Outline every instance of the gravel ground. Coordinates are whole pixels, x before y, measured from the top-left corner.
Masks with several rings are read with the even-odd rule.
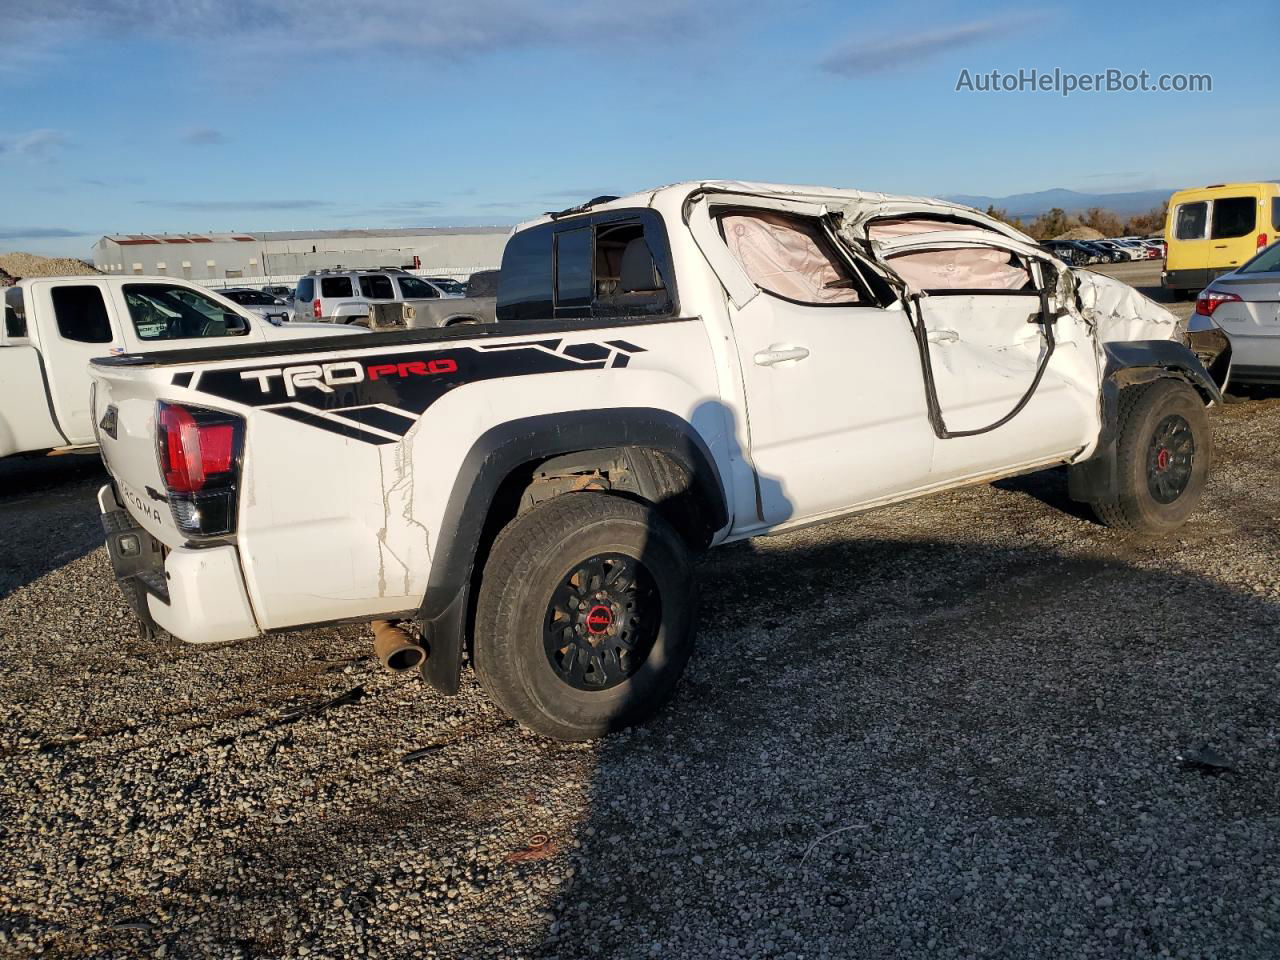
[[[315,630],[209,649],[138,639],[111,578],[91,502],[101,471],[88,457],[0,463],[0,529],[6,531],[0,597],[0,955],[55,957],[971,957],[1280,957],[1280,575],[1279,398],[1228,405],[1213,417],[1221,456],[1203,511],[1178,535],[1161,542],[1113,535],[1068,504],[1061,472],[997,483],[712,553],[703,564],[700,649],[673,705],[649,726],[592,745],[562,746],[525,735],[488,703],[469,677],[459,698],[443,699],[415,680],[384,674],[370,659],[363,629]],[[1178,760],[1207,743],[1234,769],[1209,773]]]

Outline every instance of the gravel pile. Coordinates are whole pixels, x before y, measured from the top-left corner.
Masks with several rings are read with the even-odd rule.
[[[38,277],[97,275],[101,272],[85,261],[71,258],[56,258],[44,257],[22,252],[0,254],[0,272],[6,273],[15,279]]]
[[[60,957],[921,957],[1280,957],[1280,525],[1280,398],[1231,405],[1214,416],[1221,456],[1202,514],[1175,537],[1158,541],[1120,537],[1086,520],[1067,500],[1060,472],[1003,482],[712,553],[702,565],[701,645],[674,705],[651,725],[592,745],[564,746],[528,737],[490,706],[470,678],[451,700],[375,668],[363,629],[314,630],[210,649],[139,640],[111,580],[92,508],[99,470],[88,458],[0,464],[0,524],[6,532],[0,603],[0,955]]]

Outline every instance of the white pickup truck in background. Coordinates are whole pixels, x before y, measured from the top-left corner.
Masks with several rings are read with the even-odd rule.
[[[279,340],[363,333],[359,328],[297,323],[282,327],[266,322],[221,295],[187,282],[159,276],[30,278],[3,289],[4,321],[0,331],[0,457],[21,453],[91,447],[95,442],[91,413],[89,361],[101,356],[236,344],[264,344]]]

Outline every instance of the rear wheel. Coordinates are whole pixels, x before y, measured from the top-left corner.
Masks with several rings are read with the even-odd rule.
[[[1152,534],[1166,534],[1182,525],[1198,505],[1205,486],[1212,455],[1212,442],[1206,411],[1198,392],[1182,380],[1165,379],[1121,391],[1117,429],[1117,495],[1091,504],[1098,517],[1109,526]]]
[[[476,674],[493,700],[520,723],[540,734],[562,740],[587,740],[648,719],[672,694],[692,650],[694,598],[692,566],[687,545],[654,508],[609,494],[577,492],[552,499],[517,517],[498,536],[484,569],[477,608],[474,656]]]

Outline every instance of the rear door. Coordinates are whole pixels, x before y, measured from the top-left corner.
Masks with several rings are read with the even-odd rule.
[[[1217,197],[1213,200],[1210,212],[1209,251],[1209,268],[1217,270],[1233,270],[1254,256],[1258,250],[1256,236],[1259,230],[1260,208],[1258,191]]]
[[[1210,259],[1209,219],[1212,200],[1207,199],[1193,199],[1176,204],[1170,214],[1166,270],[1171,271],[1203,271],[1208,268]]]
[[[33,287],[35,314],[39,319],[40,348],[45,362],[50,394],[59,425],[71,444],[94,443],[90,403],[89,361],[94,358],[122,352],[124,348],[121,321],[104,282],[86,278],[72,283],[43,284]]]
[[[733,296],[729,307],[746,401],[746,423],[735,424],[735,435],[745,438],[752,466],[754,503],[738,505],[739,531],[820,517],[903,495],[926,484],[934,441],[921,388],[918,357],[908,317],[885,283],[868,280],[830,232],[822,208],[804,204],[780,204],[777,210],[729,206],[710,208],[703,201],[694,212],[698,243]]]

